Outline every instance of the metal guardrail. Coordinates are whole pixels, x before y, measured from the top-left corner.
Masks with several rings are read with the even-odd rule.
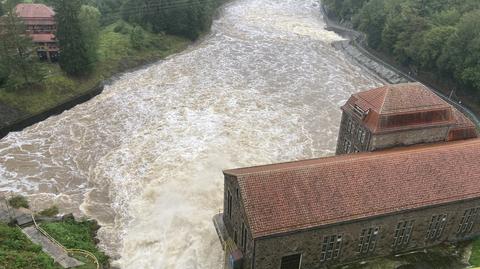
[[[53,243],[62,249],[68,256],[71,252],[73,254],[78,253],[76,254],[81,254],[93,260],[95,264],[97,269],[100,269],[100,264],[98,260],[95,255],[88,251],[80,249],[69,249],[64,246],[54,238],[48,234],[45,230],[38,225],[35,218],[33,213],[31,213],[31,216],[35,227],[40,233],[46,237]]]
[[[423,80],[414,77],[404,72],[398,68],[390,64],[373,54],[368,50],[367,37],[365,33],[359,32],[349,28],[341,26],[334,22],[330,19],[324,5],[321,3],[321,12],[328,27],[333,28],[339,30],[343,32],[347,32],[351,38],[350,43],[358,49],[362,53],[369,58],[386,67],[407,79],[412,82],[420,82],[444,100],[459,110],[470,119],[474,122],[478,129],[480,130],[480,120],[478,116],[472,111],[468,108],[454,101],[438,90],[429,83]]]

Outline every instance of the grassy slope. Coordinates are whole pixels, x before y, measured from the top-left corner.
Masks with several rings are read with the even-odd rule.
[[[102,265],[107,266],[108,262],[108,257],[102,252],[97,249],[94,239],[95,235],[95,223],[88,221],[76,222],[72,220],[65,220],[67,221],[60,222],[42,223],[41,227],[68,249],[77,249],[86,250],[94,254]],[[96,267],[92,260],[78,255],[74,257],[86,264],[83,266],[77,267],[77,269],[95,269]]]
[[[164,35],[158,35],[149,33],[145,33],[145,40],[146,46],[140,50],[135,50],[131,45],[129,32],[132,27],[124,22],[124,31],[117,33],[113,31],[120,21],[109,26],[102,30],[100,39],[99,56],[99,61],[94,72],[88,78],[73,79],[63,75],[57,64],[44,63],[43,65],[49,75],[45,81],[45,85],[44,89],[31,89],[14,92],[9,92],[4,89],[0,89],[0,101],[22,111],[32,114],[39,113],[87,91],[103,80],[108,78],[117,73],[143,64],[152,61],[160,59],[172,54],[180,51],[190,44],[190,41],[179,37]]]
[[[472,253],[469,262],[472,266],[480,266],[480,238],[473,241],[472,246]]]
[[[18,228],[13,228],[6,225],[7,224],[0,223],[0,268],[17,269],[60,269],[61,267],[54,263],[53,259],[41,251],[41,247],[32,243]]]

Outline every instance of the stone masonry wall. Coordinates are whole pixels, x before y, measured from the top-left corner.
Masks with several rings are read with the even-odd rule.
[[[253,252],[253,243],[252,236],[250,231],[249,226],[243,206],[241,193],[239,189],[238,182],[235,177],[226,175],[224,182],[224,222],[228,233],[231,238],[235,241],[235,230],[237,233],[237,241],[235,242],[237,246],[242,252],[244,256],[244,269],[251,268]],[[242,223],[246,224],[247,232],[247,239],[246,250],[245,253],[241,245]],[[233,198],[232,199],[232,213],[230,218],[227,211],[228,205],[228,201],[227,194],[229,190]],[[238,196],[236,195],[238,190]]]
[[[363,126],[363,123],[356,117],[351,116],[347,112],[343,112],[342,115],[337,143],[336,155],[351,153],[354,153],[356,149],[360,152],[364,152],[369,151],[369,145],[371,137],[371,134],[369,130]],[[349,140],[351,144],[351,152],[345,152],[344,143],[345,139]],[[365,137],[363,141],[359,140],[357,136],[357,132],[359,128],[365,132]],[[349,134],[347,126],[350,119],[353,123],[352,131]]]
[[[445,141],[448,136],[449,126],[441,127],[418,129],[414,130],[402,131],[392,133],[376,135],[372,136],[372,138],[369,150],[372,151],[399,146],[411,145],[423,143],[427,143],[440,142]]]
[[[337,143],[336,155],[349,153],[344,151],[344,142],[346,138],[350,141],[352,149],[350,153],[354,153],[356,149],[362,152],[373,151],[401,146],[405,146],[424,143],[429,143],[445,141],[447,140],[449,128],[448,126],[442,127],[436,127],[401,131],[383,134],[378,134],[372,135],[368,129],[364,127],[363,123],[358,120],[358,118],[350,115],[345,110],[342,114],[342,118]],[[367,133],[363,144],[356,136],[358,128],[362,128]],[[352,132],[349,133],[347,127],[349,119],[352,119],[354,123]]]
[[[256,239],[255,258],[255,264],[254,269],[280,269],[281,257],[294,254],[302,254],[301,269],[314,269],[325,268],[333,264],[345,263],[377,256],[385,256],[395,253],[406,252],[433,246],[445,241],[457,241],[469,238],[480,234],[479,216],[476,216],[472,232],[457,237],[456,232],[465,210],[480,207],[480,199],[461,202],[453,204],[434,207],[426,209],[408,212],[366,220],[343,224],[335,225],[328,227],[260,239]],[[338,259],[327,262],[321,262],[320,258],[323,238],[332,235],[342,235],[342,243]],[[362,229],[379,227],[379,232],[375,249],[371,254],[363,255],[358,254],[359,237]],[[411,239],[406,247],[398,250],[393,250],[394,235],[397,224],[401,221],[410,221],[414,221]],[[433,215],[447,214],[446,225],[440,238],[434,241],[426,240],[426,234]]]

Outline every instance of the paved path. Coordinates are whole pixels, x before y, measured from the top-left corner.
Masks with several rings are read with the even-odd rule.
[[[42,234],[33,226],[22,229],[23,233],[33,242],[42,246],[42,250],[53,258],[55,262],[59,263],[63,268],[71,268],[76,267],[85,264],[71,257],[69,257],[65,250],[59,246],[55,244]]]

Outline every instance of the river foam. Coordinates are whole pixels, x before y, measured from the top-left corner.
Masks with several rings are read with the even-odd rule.
[[[227,4],[214,24],[210,35],[184,52],[142,69],[122,76],[106,87],[102,94],[87,102],[17,133],[12,133],[0,141],[0,192],[28,194],[35,208],[41,208],[55,202],[65,211],[96,218],[102,225],[99,235],[101,246],[115,259],[114,264],[121,268],[202,269],[220,268],[223,256],[211,219],[223,206],[223,169],[330,155],[334,153],[340,117],[340,107],[352,93],[378,85],[375,79],[332,47],[331,42],[342,39],[332,32],[324,30],[318,2],[314,0],[239,0]]]

